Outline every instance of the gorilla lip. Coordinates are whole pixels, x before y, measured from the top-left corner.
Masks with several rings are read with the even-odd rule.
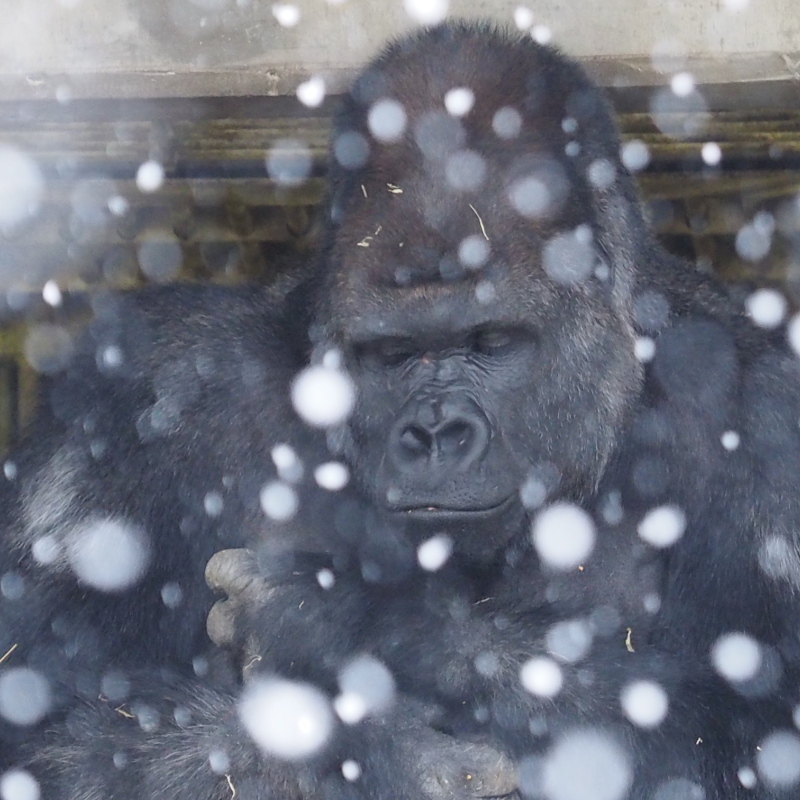
[[[435,505],[421,505],[389,509],[393,511],[418,519],[433,518],[438,520],[445,519],[457,519],[461,517],[468,517],[473,518],[481,516],[490,516],[503,510],[514,501],[514,496],[510,496],[493,505],[475,508],[468,508],[450,507]]]

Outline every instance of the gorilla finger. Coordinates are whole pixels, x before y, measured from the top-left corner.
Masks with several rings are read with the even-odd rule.
[[[464,775],[464,786],[469,796],[484,798],[505,796],[517,789],[517,771],[513,762],[501,753],[488,746],[480,744],[468,746],[463,758],[469,768]]]
[[[255,554],[250,550],[243,548],[222,550],[213,555],[206,565],[205,578],[209,587],[216,592],[223,592],[231,597],[245,593],[255,580],[259,578],[259,569]]]
[[[513,763],[501,753],[486,745],[449,740],[445,745],[442,741],[430,751],[426,760],[429,766],[423,770],[423,788],[426,794],[434,800],[461,800],[465,798],[487,798],[507,795],[517,789],[517,774]]]
[[[239,615],[238,603],[228,600],[220,600],[213,605],[208,614],[206,624],[207,633],[212,642],[219,647],[229,647],[235,644],[237,640],[237,629],[236,622]]]

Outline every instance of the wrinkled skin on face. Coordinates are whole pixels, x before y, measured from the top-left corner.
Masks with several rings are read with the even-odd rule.
[[[416,535],[452,530],[459,546],[472,553],[499,548],[527,516],[520,491],[528,479],[546,477],[551,496],[580,500],[595,492],[641,384],[641,367],[635,357],[629,293],[628,241],[615,241],[619,215],[637,213],[634,205],[624,209],[624,192],[614,188],[617,210],[605,196],[622,170],[615,152],[597,153],[594,141],[573,158],[564,153],[565,146],[590,126],[611,125],[599,98],[583,99],[585,77],[567,70],[532,87],[501,70],[492,75],[477,69],[488,43],[478,32],[449,48],[445,31],[435,61],[406,43],[390,51],[356,86],[340,119],[333,149],[341,161],[333,164],[333,220],[327,250],[327,281],[319,317],[324,347],[340,347],[357,388],[357,405],[339,442],[362,490],[388,515],[402,518]],[[543,75],[550,54],[517,44],[519,60],[508,60],[505,71]],[[447,90],[469,85],[474,103],[464,116],[449,115],[442,102]],[[402,108],[403,131],[388,138],[385,129]],[[355,169],[351,152],[355,140],[363,147]],[[590,164],[603,175],[591,182]]]

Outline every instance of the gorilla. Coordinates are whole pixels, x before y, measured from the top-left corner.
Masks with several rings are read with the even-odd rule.
[[[333,133],[328,225],[314,273],[279,298],[256,290],[178,289],[102,299],[87,340],[49,391],[54,421],[14,458],[5,500],[7,572],[0,631],[9,654],[0,681],[6,739],[22,741],[5,763],[31,771],[44,794],[59,798],[472,797],[508,794],[552,800],[786,797],[800,782],[800,737],[792,732],[798,657],[795,595],[800,583],[798,365],[782,327],[759,328],[721,286],[660,248],[646,223],[607,103],[579,67],[548,47],[483,26],[450,23],[399,40],[367,67],[343,101]],[[352,414],[319,433],[299,422],[288,400],[293,377],[308,360],[331,371],[343,367],[356,392]],[[351,483],[339,493],[315,487],[309,468],[333,458],[347,466]],[[208,632],[235,655],[207,651],[200,625],[211,604],[201,574],[210,555],[208,581],[229,596],[211,610]],[[288,523],[271,518],[262,490],[277,482],[297,503]],[[135,575],[113,568],[120,552],[134,552]],[[86,569],[95,552],[109,570]]]

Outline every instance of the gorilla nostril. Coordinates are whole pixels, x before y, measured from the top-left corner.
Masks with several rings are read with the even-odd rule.
[[[470,450],[475,437],[475,432],[472,426],[461,420],[450,423],[438,431],[437,436],[439,448],[442,455],[449,456],[456,456]]]
[[[399,441],[403,448],[410,454],[414,456],[421,456],[429,454],[432,448],[433,442],[432,436],[421,427],[414,425],[408,425],[400,434]]]

